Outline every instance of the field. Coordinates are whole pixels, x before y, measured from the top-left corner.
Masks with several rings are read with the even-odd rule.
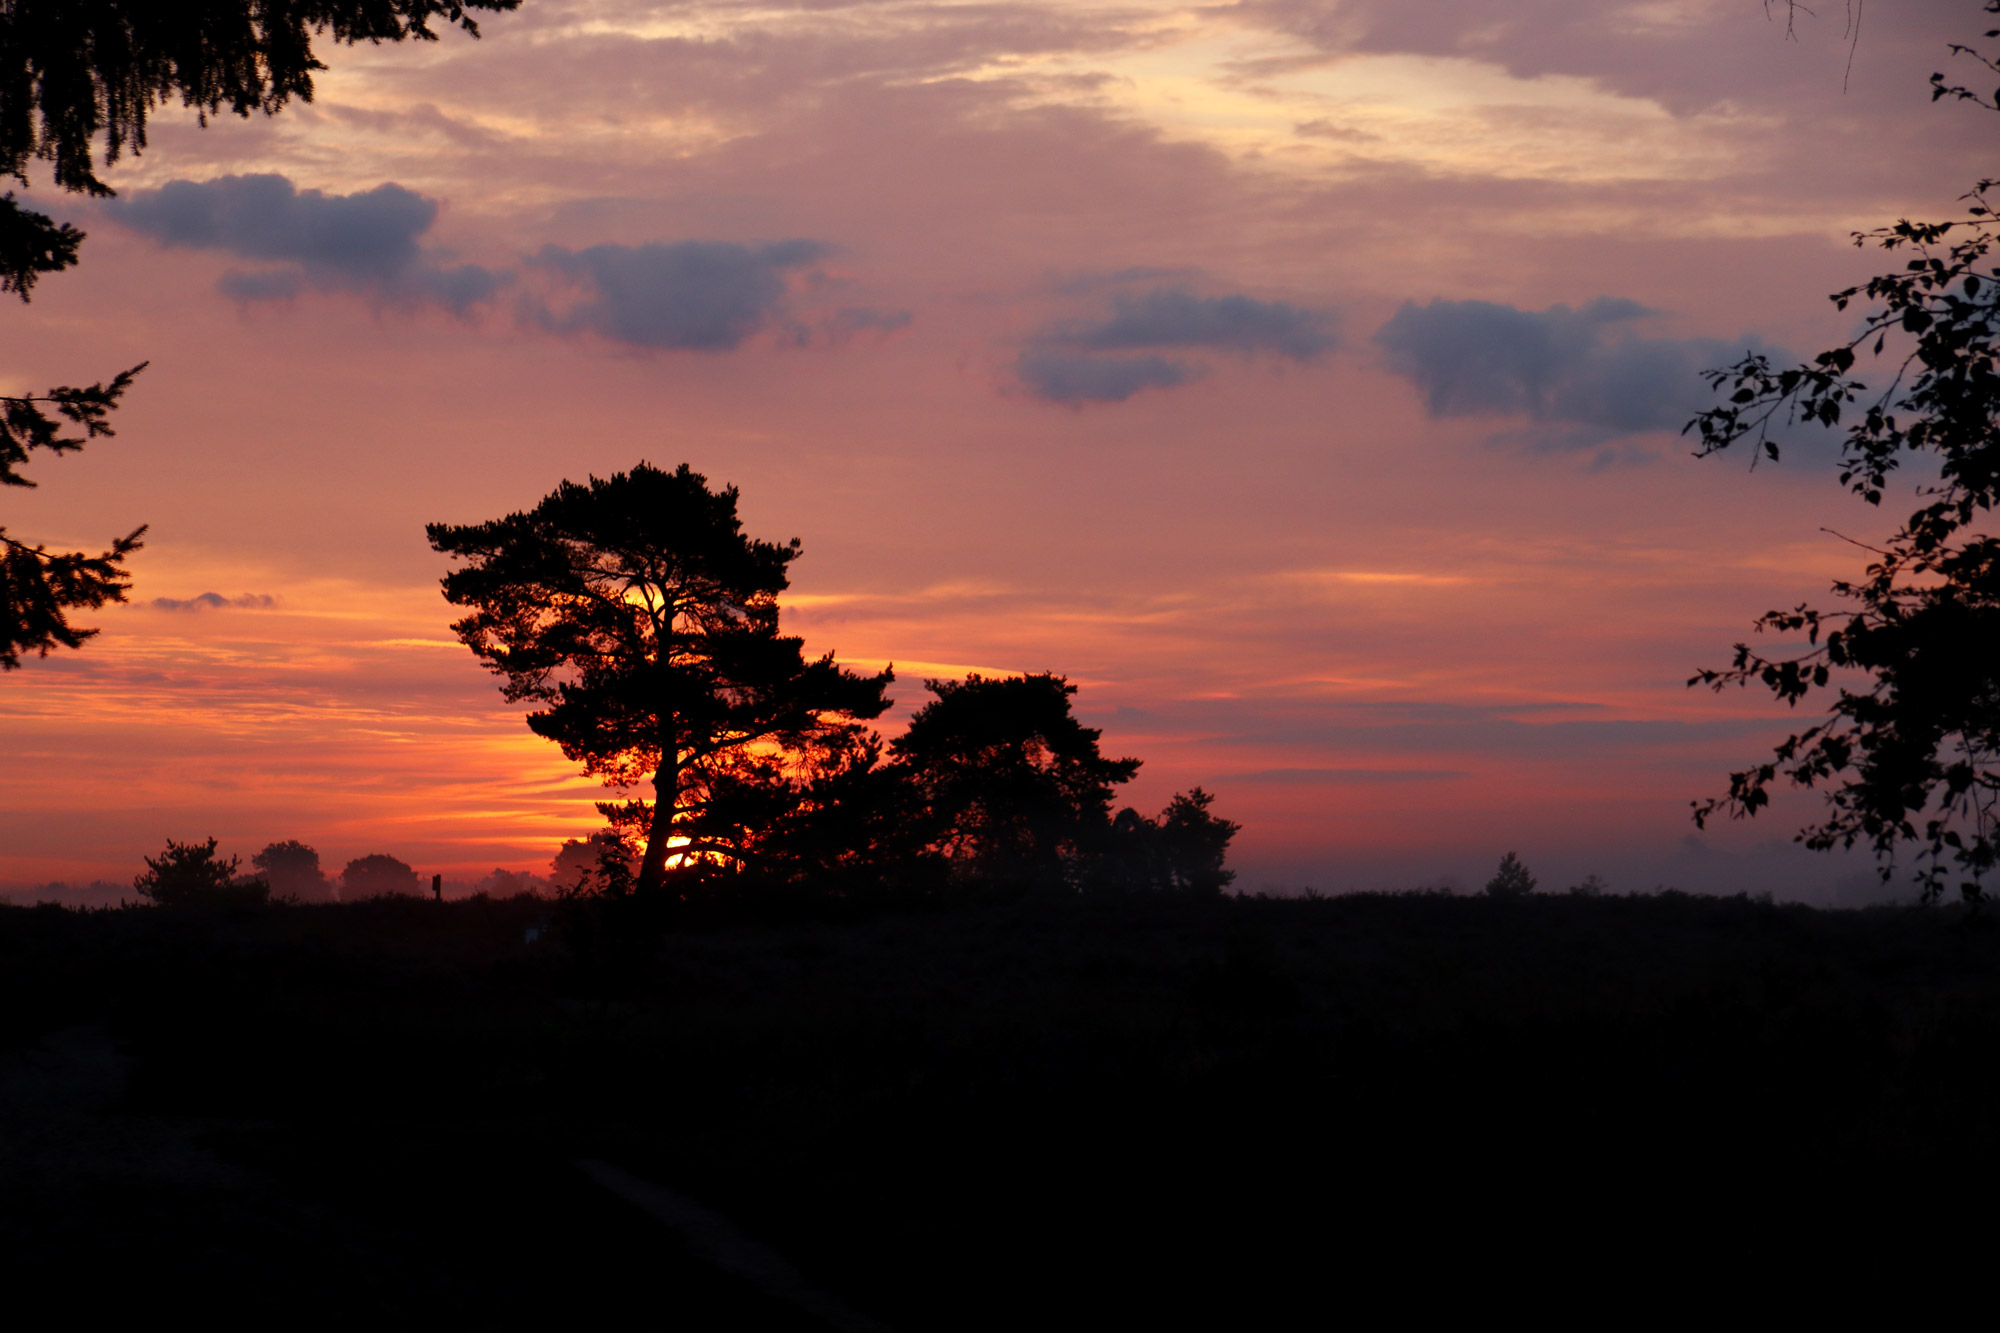
[[[595,1184],[576,1163],[600,1161],[722,1216],[866,1327],[988,1329],[1185,1322],[1276,1328],[1373,1293],[1413,1309],[1539,1289],[1544,1304],[1618,1277],[1689,1285],[1795,1253],[1886,1266],[1953,1200],[1986,1192],[1996,1160],[1986,1121],[2000,1088],[2000,937],[1990,918],[1955,909],[1842,912],[1674,894],[1625,898],[1075,899],[814,920],[675,919],[612,938],[542,901],[382,901],[225,914],[0,910],[0,1252],[22,1280],[76,1303],[501,1325],[570,1320],[721,1328],[830,1326],[764,1282],[709,1263],[702,1242]]]

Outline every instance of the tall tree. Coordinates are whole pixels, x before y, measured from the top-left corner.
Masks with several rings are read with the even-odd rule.
[[[311,48],[316,35],[341,43],[435,40],[434,19],[478,35],[471,11],[512,11],[520,0],[0,0],[0,174],[26,185],[31,162],[46,161],[58,189],[100,197],[114,193],[98,174],[99,142],[105,165],[145,148],[151,109],[177,99],[205,121],[225,108],[240,116],[275,113],[293,98],[311,101],[314,73],[325,68]],[[52,552],[0,533],[0,670],[19,667],[21,653],[78,647],[96,632],[71,625],[67,613],[123,600],[129,581],[124,559],[140,548],[143,526],[99,554]],[[18,471],[31,449],[74,450],[90,438],[113,434],[106,420],[141,366],[101,383],[53,388],[41,396],[0,397],[0,485],[30,486]],[[0,198],[0,293],[14,292],[26,303],[38,279],[76,265],[84,232],[22,205],[11,191]],[[63,436],[57,416],[83,428],[84,437]]]
[[[808,661],[799,638],[780,634],[778,600],[801,546],[752,540],[742,532],[735,486],[714,490],[684,463],[672,474],[642,462],[627,473],[562,484],[533,509],[481,524],[427,526],[432,547],[465,563],[442,580],[447,601],[472,610],[452,628],[485,665],[503,678],[506,698],[537,704],[528,725],[611,787],[652,787],[652,799],[601,807],[618,823],[638,823],[645,845],[637,886],[642,893],[664,882],[670,858],[683,865],[755,863],[759,829],[782,815],[798,769],[832,744],[852,744],[858,724],[886,711],[892,672],[863,677],[838,666],[830,654]]]
[[[1758,355],[1709,376],[1730,398],[1691,421],[1705,456],[1745,442],[1775,461],[1781,453],[1774,431],[1793,422],[1844,430],[1841,481],[1869,505],[1880,505],[1892,476],[1906,460],[1930,456],[1937,478],[1918,487],[1921,504],[1873,556],[1862,579],[1835,583],[1836,609],[1805,604],[1764,614],[1757,628],[1807,636],[1806,652],[1768,655],[1739,643],[1729,668],[1701,671],[1689,682],[1718,688],[1757,683],[1793,706],[1820,690],[1834,690],[1826,719],[1784,740],[1769,761],[1732,774],[1727,795],[1694,804],[1697,824],[1718,813],[1746,817],[1768,805],[1772,786],[1785,782],[1825,793],[1825,815],[1798,835],[1813,848],[1871,846],[1886,880],[1900,847],[1917,845],[1926,897],[1939,896],[1955,872],[1962,895],[1975,900],[2000,855],[1995,815],[2000,798],[2000,539],[1982,530],[2000,498],[2000,243],[1993,210],[2000,182],[1982,179],[1963,199],[1964,213],[1940,222],[1900,222],[1854,238],[1902,257],[1901,267],[1831,296],[1839,310],[1866,301],[1855,335],[1805,364],[1780,368]],[[2000,110],[1996,97],[1932,75],[1933,96]],[[1970,46],[1953,45],[1991,75],[2000,65]],[[1869,382],[1855,368],[1865,354],[1881,368]],[[1985,0],[1985,12],[2000,15],[2000,0]]]

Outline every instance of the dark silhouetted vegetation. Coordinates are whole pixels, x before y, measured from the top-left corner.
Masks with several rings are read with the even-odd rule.
[[[1515,853],[1510,851],[1503,856],[1495,874],[1485,885],[1484,892],[1490,897],[1506,899],[1523,897],[1534,892],[1538,884],[1536,877],[1530,873]]]
[[[123,601],[130,582],[124,561],[141,546],[146,527],[139,527],[100,553],[56,552],[15,539],[0,524],[0,671],[18,668],[23,651],[45,656],[56,647],[77,648],[98,631],[70,623],[69,612]],[[56,386],[39,396],[0,397],[0,487],[34,487],[23,471],[35,449],[57,454],[80,450],[87,440],[115,434],[108,419],[143,364],[115,376],[111,381],[86,387]],[[66,434],[65,420],[82,433]]]
[[[204,843],[179,843],[169,839],[161,856],[144,858],[147,869],[134,878],[133,889],[142,897],[162,907],[263,906],[270,899],[270,885],[260,876],[239,876],[239,858],[218,858],[216,839],[211,837]]]
[[[1054,674],[988,679],[973,673],[964,682],[928,681],[935,698],[915,713],[906,731],[889,746],[914,792],[924,842],[962,869],[989,883],[1040,886],[1074,883],[1083,858],[1101,850],[1116,785],[1129,781],[1141,766],[1138,759],[1106,759],[1099,751],[1100,730],[1081,726],[1070,710],[1075,687]]]
[[[504,683],[506,698],[537,704],[528,725],[613,788],[652,787],[652,798],[599,804],[611,828],[557,854],[556,885],[581,898],[638,896],[917,900],[945,891],[966,895],[1149,889],[1217,893],[1233,879],[1223,860],[1238,826],[1213,814],[1201,789],[1177,796],[1156,821],[1128,809],[1112,820],[1113,790],[1139,770],[1138,759],[1107,759],[1070,709],[1075,687],[1054,674],[927,682],[934,696],[889,745],[863,724],[886,711],[893,672],[857,676],[827,655],[808,661],[800,639],[781,634],[779,598],[800,545],[759,542],[742,533],[734,486],[714,490],[684,463],[672,474],[642,462],[627,473],[562,486],[533,509],[477,526],[429,525],[432,546],[464,562],[443,579],[447,600],[473,610],[453,630]],[[604,861],[606,847],[640,849],[636,868]]]
[[[453,628],[487,667],[504,677],[507,698],[537,704],[528,725],[613,787],[651,786],[653,799],[606,804],[604,813],[643,845],[638,886],[657,890],[672,859],[687,867],[756,864],[762,832],[781,827],[821,781],[847,764],[858,720],[884,712],[891,672],[861,677],[837,665],[830,654],[808,662],[800,639],[780,634],[777,599],[800,547],[752,540],[741,531],[735,487],[715,491],[685,464],[671,474],[641,462],[628,473],[564,484],[532,510],[475,526],[428,525],[432,546],[464,562],[444,578],[445,598],[472,611]]]
[[[321,868],[319,852],[296,839],[270,843],[252,856],[251,863],[269,884],[274,895],[306,902],[330,901],[333,896],[333,887]]]
[[[1909,1220],[1953,1217],[1994,1182],[2000,1149],[1974,1127],[2000,1094],[2000,935],[1957,907],[1839,912],[1690,896],[1361,896],[1313,901],[1150,894],[1084,896],[760,924],[753,914],[685,913],[609,985],[561,936],[523,943],[547,901],[393,899],[237,913],[0,911],[0,1156],[0,1237],[17,1305],[44,1291],[96,1291],[233,1325],[244,1311],[469,1326],[619,1326],[638,1307],[706,1328],[787,1327],[754,1290],[705,1272],[672,1233],[611,1197],[575,1186],[577,1158],[603,1159],[717,1210],[847,1303],[897,1328],[1162,1327],[1276,1328],[1340,1307],[1491,1308],[1501,1298],[1602,1313],[1606,1293],[1674,1291],[1686,1300],[1837,1266],[1844,1282],[1935,1267],[1937,1231]],[[129,1069],[98,1105],[27,1121],[17,1071],[96,1023]]]
[[[402,895],[411,896],[421,894],[422,888],[418,874],[410,865],[391,855],[377,853],[350,860],[341,873],[341,896],[344,901],[358,901],[376,897]]]
[[[313,74],[325,68],[312,51],[316,35],[338,43],[435,40],[434,18],[478,36],[470,11],[511,11],[519,0],[316,0],[278,5],[261,0],[10,0],[0,8],[0,173],[27,186],[30,163],[46,161],[60,190],[102,197],[114,193],[97,175],[98,143],[106,164],[143,149],[152,108],[177,99],[206,118],[226,108],[239,116],[275,113],[292,99],[311,100]],[[0,670],[17,668],[21,653],[80,647],[96,631],[71,625],[68,613],[122,601],[130,580],[124,561],[141,547],[142,525],[101,553],[57,552],[10,537],[0,525]],[[94,385],[58,385],[42,395],[0,397],[0,485],[32,486],[19,472],[30,450],[73,451],[87,439],[113,434],[107,417],[144,363]],[[27,303],[38,280],[76,265],[85,233],[24,205],[10,192],[0,199],[0,293],[13,292]],[[83,438],[65,437],[56,417],[83,428]]]
[[[0,13],[0,174],[25,180],[30,161],[47,161],[59,188],[99,196],[112,194],[96,173],[97,153],[107,165],[145,148],[148,116],[154,107],[174,101],[197,111],[203,120],[226,109],[240,117],[275,113],[293,99],[312,100],[314,74],[326,68],[312,50],[315,36],[343,44],[435,40],[434,18],[478,36],[471,11],[513,11],[520,0],[293,0],[279,5],[260,0],[11,0]]]
[[[1938,479],[1919,488],[1923,503],[1873,555],[1863,579],[1833,585],[1843,610],[1803,605],[1762,615],[1757,629],[1805,635],[1811,646],[1802,654],[1772,657],[1739,643],[1728,669],[1701,671],[1689,682],[1717,688],[1757,684],[1794,706],[1820,690],[1835,690],[1827,719],[1786,739],[1768,762],[1731,774],[1727,795],[1694,803],[1698,825],[1719,811],[1742,818],[1763,809],[1780,781],[1824,792],[1825,815],[1798,836],[1810,848],[1871,846],[1886,882],[1900,847],[1916,845],[1926,895],[1939,896],[1954,875],[1965,898],[1976,899],[2000,852],[1994,816],[2000,793],[2000,539],[1974,529],[2000,498],[2000,266],[1995,265],[1994,181],[1980,181],[1966,197],[1964,216],[1938,222],[1900,222],[1854,238],[1905,259],[1901,267],[1831,296],[1838,309],[1866,301],[1852,337],[1802,365],[1780,368],[1758,354],[1709,375],[1730,400],[1695,418],[1704,456],[1745,442],[1775,461],[1781,426],[1843,427],[1841,481],[1872,507],[1902,464],[1929,457]],[[1992,97],[1933,75],[1933,96],[2000,110]],[[1883,365],[1873,385],[1855,370],[1863,354]],[[1953,48],[1991,72],[1994,62],[1966,46]],[[1985,12],[2000,15],[2000,0],[1987,0]],[[1839,683],[1861,674],[1860,689]]]

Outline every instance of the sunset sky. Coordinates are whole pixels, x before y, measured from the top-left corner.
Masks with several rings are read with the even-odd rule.
[[[228,853],[300,837],[332,867],[375,851],[451,877],[545,867],[558,842],[593,831],[601,790],[527,728],[450,629],[423,523],[477,521],[530,505],[559,481],[651,461],[738,485],[752,536],[803,540],[786,625],[854,666],[896,665],[894,729],[936,676],[1050,670],[1069,675],[1108,752],[1146,761],[1127,799],[1147,812],[1198,783],[1244,828],[1232,857],[1247,890],[1479,884],[1510,848],[1555,887],[1595,870],[1619,888],[1768,889],[1825,900],[1864,866],[1789,849],[1805,802],[1696,838],[1687,812],[1793,722],[1766,698],[1686,690],[1767,608],[1817,597],[1860,556],[1823,526],[1866,541],[1911,506],[1872,512],[1840,491],[1825,443],[1805,439],[1778,467],[1690,457],[1678,427],[1709,398],[1695,373],[1753,348],[1811,353],[1848,327],[1823,296],[1883,266],[1846,236],[1902,215],[1937,216],[1990,164],[1990,112],[1930,103],[1927,76],[1983,27],[1976,0],[1876,0],[1852,49],[1839,4],[1787,30],[1758,0],[1334,0],[785,4],[527,1],[437,44],[327,50],[315,102],[247,121],[162,110],[146,152],[107,173],[121,197],[96,205],[35,182],[27,200],[88,230],[82,261],[0,324],[0,379],[11,393],[92,380],[149,359],[110,440],[31,469],[41,489],[0,494],[0,516],[18,536],[90,550],[150,522],[129,605],[83,616],[102,637],[0,678],[0,885],[129,878],[165,840],[217,836]]]

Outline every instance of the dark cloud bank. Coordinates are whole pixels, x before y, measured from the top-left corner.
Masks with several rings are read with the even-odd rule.
[[[268,266],[224,274],[218,290],[240,301],[288,299],[307,291],[356,293],[389,305],[439,307],[464,316],[515,286],[514,315],[523,325],[563,336],[589,335],[637,349],[728,351],[768,327],[783,326],[794,342],[891,332],[909,322],[907,312],[860,306],[839,308],[809,325],[789,315],[790,276],[805,272],[831,252],[822,242],[801,239],[758,245],[702,240],[567,248],[550,244],[507,271],[450,262],[450,256],[422,242],[439,214],[439,203],[393,183],[345,196],[298,188],[281,175],[244,175],[203,182],[179,181],[108,204],[114,220],[165,245],[213,250]]]
[[[1660,338],[1634,334],[1629,325],[1657,313],[1623,298],[1601,297],[1576,310],[1560,304],[1538,312],[1485,301],[1432,301],[1422,306],[1407,302],[1374,336],[1389,368],[1415,385],[1431,418],[1495,415],[1524,416],[1547,427],[1531,436],[1543,448],[1589,448],[1618,437],[1652,431],[1677,431],[1714,397],[1699,372],[1738,361],[1748,351],[1774,352],[1756,339]]]
[[[267,594],[246,594],[232,598],[210,591],[185,599],[162,597],[151,598],[150,605],[157,609],[176,611],[196,611],[216,609],[270,609],[276,605],[276,598]]]
[[[546,245],[531,262],[536,267],[559,277],[577,297],[560,311],[539,295],[523,299],[524,320],[553,332],[568,334],[587,332],[640,349],[731,350],[778,316],[787,298],[786,273],[806,267],[827,254],[828,246],[809,240],[790,240],[757,247],[714,241],[592,246],[578,251]]]
[[[450,265],[419,243],[436,219],[439,204],[393,183],[345,196],[298,189],[281,175],[226,176],[209,182],[176,181],[108,205],[117,221],[166,245],[216,250],[243,258],[272,262],[280,267],[225,274],[217,286],[226,294],[242,300],[291,298],[306,290],[358,292],[397,304],[436,304],[461,314],[496,293],[506,276],[474,264]]]
[[[1067,405],[1124,401],[1143,389],[1174,387],[1205,375],[1207,363],[1160,354],[1206,352],[1310,362],[1338,345],[1333,314],[1280,301],[1261,301],[1245,295],[1202,296],[1179,285],[1116,297],[1110,317],[1095,322],[1054,324],[1043,329],[1017,357],[1016,374],[1032,393],[1045,400]]]

